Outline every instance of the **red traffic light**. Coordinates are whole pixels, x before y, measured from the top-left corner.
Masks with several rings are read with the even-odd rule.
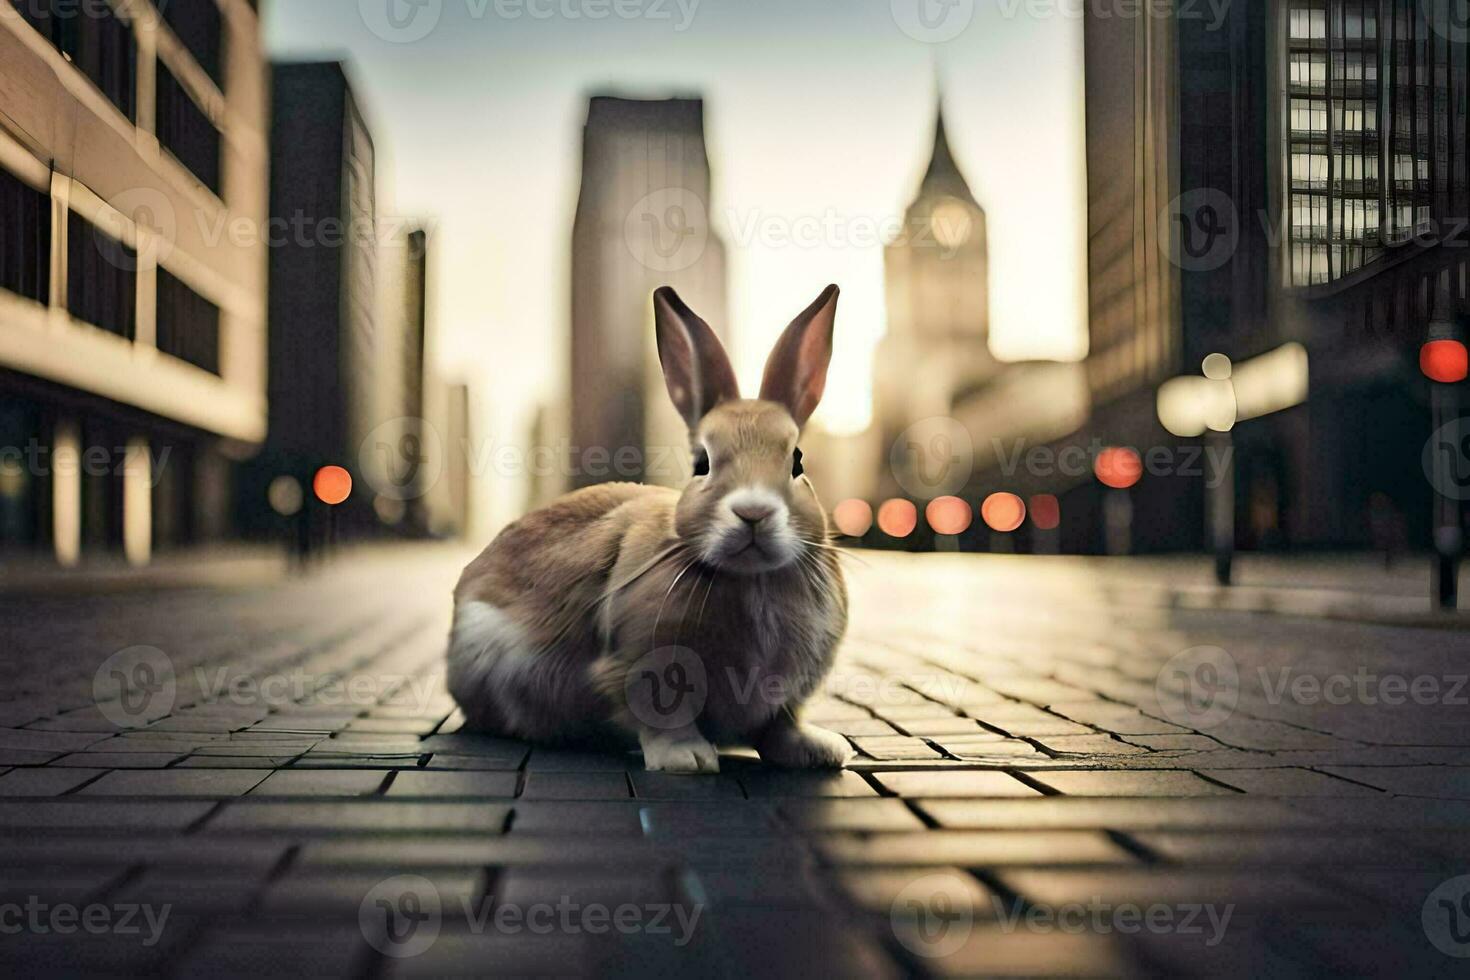
[[[1432,381],[1444,383],[1453,383],[1464,381],[1467,375],[1467,349],[1464,343],[1457,340],[1443,339],[1426,342],[1420,349],[1420,367],[1423,374]]]
[[[1094,464],[1094,473],[1099,481],[1110,488],[1119,489],[1127,489],[1138,483],[1143,473],[1142,462],[1137,452],[1132,449],[1124,447],[1109,447],[1101,452],[1097,457]]]
[[[347,470],[339,466],[325,466],[318,470],[313,481],[313,490],[318,499],[331,506],[339,505],[349,498],[352,488],[352,478]]]

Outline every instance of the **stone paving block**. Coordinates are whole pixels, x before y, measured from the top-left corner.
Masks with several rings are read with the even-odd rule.
[[[433,733],[439,726],[441,719],[432,720],[405,718],[373,718],[356,718],[347,725],[344,731],[350,733],[370,733],[389,734],[393,733],[412,734],[421,736]]]
[[[633,793],[638,799],[659,800],[724,799],[729,800],[744,800],[745,796],[740,783],[733,775],[722,773],[717,775],[703,774],[683,774],[632,770],[627,774],[633,785]],[[543,779],[552,774],[540,774],[536,778]]]
[[[1288,806],[1274,800],[1234,795],[1226,797],[1180,798],[1119,798],[1049,797],[1027,800],[919,800],[917,805],[941,827],[953,829],[1029,829],[1042,830],[1085,829],[1139,830],[1246,829],[1325,828],[1333,825],[1331,816]]]
[[[891,724],[881,719],[863,716],[855,719],[843,719],[832,721],[812,722],[830,730],[848,736],[893,736],[902,734]]]
[[[1447,799],[1470,800],[1470,765],[1464,766],[1420,766],[1366,767],[1333,766],[1323,767],[1326,772],[1401,796]],[[1465,722],[1470,725],[1470,712]]]
[[[528,909],[533,906],[585,905],[596,904],[612,909],[627,902],[643,906],[658,903],[671,903],[681,900],[671,876],[654,869],[629,868],[616,873],[587,869],[513,867],[506,870],[490,888],[497,903]]]
[[[991,734],[973,719],[955,716],[928,716],[920,718],[895,720],[894,724],[905,734],[918,737],[933,736],[979,734]]]
[[[632,766],[642,766],[641,754],[631,753],[604,753],[582,752],[560,749],[537,747],[531,751],[526,767],[528,772],[572,772],[576,773],[591,772],[623,772]]]
[[[957,867],[932,864],[924,866],[840,869],[834,876],[833,886],[845,902],[865,912],[879,915],[890,921],[884,924],[896,930],[903,929],[908,939],[917,938],[917,933],[910,931],[916,920],[926,919],[942,901],[952,913],[967,913],[977,920],[989,918],[993,914],[992,893],[970,873]]]
[[[900,831],[921,829],[926,825],[899,799],[835,799],[789,800],[779,803],[780,812],[796,826],[809,831]]]
[[[1226,796],[1236,795],[1236,791],[1205,780],[1192,772],[1162,770],[1149,772],[1119,772],[1050,771],[1036,774],[1031,778],[1065,795],[1080,796],[1135,797],[1155,796],[1176,797]]]
[[[1470,802],[1413,797],[1357,797],[1348,806],[1334,798],[1283,798],[1283,803],[1298,812],[1312,814],[1318,819],[1344,828],[1374,830],[1425,831],[1470,829]]]
[[[787,771],[767,769],[738,772],[738,778],[749,798],[800,797],[873,797],[879,794],[860,774],[849,771],[835,773]]]
[[[482,832],[489,834],[500,833],[505,826],[511,808],[501,804],[445,802],[425,803],[403,801],[365,800],[322,802],[277,802],[247,798],[226,805],[203,826],[204,833],[255,832],[266,831],[296,834],[325,834],[370,831],[376,833]]]
[[[1239,913],[1254,914],[1265,911],[1306,915],[1316,911],[1346,910],[1353,901],[1340,890],[1315,884],[1301,873],[1289,870],[1246,869],[1152,868],[1137,867],[1124,869],[1004,869],[997,872],[998,881],[1031,904],[1057,909],[1097,902],[1112,906],[1127,905],[1145,909],[1153,905],[1173,906],[1214,905],[1223,914],[1227,906],[1234,906]]]
[[[431,906],[436,897],[443,918],[452,920],[471,914],[483,891],[486,874],[480,869],[416,868],[401,864],[392,875],[386,876],[377,871],[348,869],[324,870],[295,870],[271,882],[260,898],[259,911],[266,916],[296,914],[357,920],[365,902],[381,898],[393,903],[410,894]]]
[[[748,800],[746,805],[737,806],[724,802],[687,800],[683,801],[652,801],[639,806],[638,813],[641,828],[647,836],[656,838],[673,837],[709,838],[768,837],[780,830],[773,811],[761,803]]]
[[[51,762],[53,766],[70,767],[112,769],[134,768],[139,769],[161,769],[182,758],[186,753],[181,752],[85,752],[66,755]]]
[[[627,774],[623,772],[558,772],[530,771],[526,774],[521,798],[528,800],[603,800],[626,799],[632,797]]]
[[[388,770],[363,769],[340,771],[309,771],[287,770],[273,772],[250,793],[252,797],[372,796],[377,794],[390,774]]]
[[[872,778],[891,793],[904,797],[954,798],[1033,797],[1042,795],[1039,791],[1007,773],[992,771],[937,770],[925,772],[874,772]]]
[[[7,728],[0,728],[0,749],[16,749],[49,752],[55,754],[79,750],[109,737],[105,734],[97,733],[73,733]]]
[[[63,795],[109,771],[100,769],[54,768],[23,768],[12,770],[0,777],[0,797],[15,796],[49,797]]]
[[[216,804],[200,801],[106,802],[72,796],[52,801],[0,802],[0,831],[20,828],[49,831],[62,830],[125,831],[134,830],[181,830],[203,818]]]
[[[271,770],[287,766],[295,760],[296,755],[278,756],[207,755],[196,755],[186,756],[173,766],[174,769],[225,769],[234,768]]]
[[[1095,734],[1095,730],[1030,705],[1009,704],[980,707],[970,710],[969,714],[987,726],[1001,730],[1013,736],[1020,737],[1048,735],[1080,735]]]
[[[901,975],[898,967],[884,949],[881,937],[875,937],[822,911],[731,909],[710,915],[706,928],[713,931],[719,943],[714,959],[728,977],[757,976],[774,980],[809,980],[813,977],[862,977],[866,980],[890,980]]]
[[[1077,722],[1093,726],[1120,735],[1181,735],[1190,734],[1189,729],[1162,719],[1148,715],[1131,706],[1104,701],[1093,700],[1080,702],[1067,701],[1050,704],[1050,710]]]
[[[1187,865],[1259,865],[1269,867],[1297,866],[1354,867],[1444,867],[1447,859],[1444,855],[1402,841],[1385,834],[1335,832],[1329,835],[1311,833],[1268,831],[1237,832],[1224,837],[1211,833],[1160,832],[1135,834],[1133,839],[1145,849],[1166,861]]]
[[[666,840],[654,841],[638,836],[554,836],[513,833],[501,836],[450,834],[419,836],[357,834],[350,837],[307,840],[302,846],[292,866],[301,869],[372,868],[388,872],[401,867],[430,868],[502,867],[517,866],[547,867],[630,866],[643,868],[670,865],[679,858]]]
[[[378,756],[355,756],[325,755],[319,756],[309,753],[296,759],[292,764],[292,769],[333,770],[343,770],[360,769],[381,770],[398,769],[408,770],[422,768],[422,756],[408,755]]]
[[[1135,949],[1121,936],[1068,932],[1055,927],[1048,929],[1006,929],[998,925],[981,924],[974,927],[953,952],[946,946],[932,945],[920,959],[929,975],[941,978],[1006,977],[1010,978],[1073,977],[1120,977],[1141,975],[1142,971]]]
[[[913,759],[932,759],[943,758],[942,754],[929,745],[923,739],[903,736],[877,736],[875,737],[856,737],[851,740],[859,751],[872,758],[885,761]]]
[[[1382,791],[1330,775],[1296,767],[1270,769],[1243,769],[1201,770],[1201,774],[1219,782],[1227,784],[1248,793],[1279,797],[1304,796],[1339,797],[1380,796]]]
[[[1127,742],[1150,749],[1161,751],[1209,752],[1220,749],[1222,744],[1204,735],[1192,734],[1158,735],[1136,734],[1128,734],[1120,736]]]
[[[611,800],[600,802],[517,801],[510,834],[567,834],[582,835],[590,833],[613,836],[642,836],[644,832],[640,806],[630,799],[626,801]]]
[[[167,904],[195,915],[223,916],[244,914],[249,909],[265,886],[266,877],[263,871],[236,870],[231,872],[208,870],[152,869],[107,896],[110,903],[144,903],[159,906]]]
[[[1138,858],[1101,831],[1087,830],[1041,831],[1011,830],[964,831],[930,830],[926,831],[871,834],[827,834],[815,839],[812,845],[825,862],[837,865],[910,865],[951,864],[974,868],[1016,865],[1137,864]]]
[[[1108,756],[1143,755],[1147,754],[1147,749],[1121,740],[1110,735],[1097,734],[1072,736],[1058,735],[1039,736],[1034,740],[1046,749],[1061,756],[1083,757]]]
[[[386,795],[391,799],[415,797],[515,798],[520,776],[514,772],[484,771],[432,771],[407,770],[396,773]]]
[[[11,766],[37,766],[45,764],[61,757],[64,753],[57,751],[26,749],[11,749],[0,749],[0,765]]]
[[[1040,706],[1061,703],[1072,703],[1096,701],[1096,696],[1087,691],[1057,681],[1037,678],[1013,677],[997,677],[989,682],[989,686],[1004,696]]]
[[[315,922],[298,918],[258,919],[247,921],[226,921],[211,925],[183,956],[177,970],[177,975],[191,977],[247,977],[270,978],[331,977],[357,975],[377,958],[357,924]]]
[[[271,770],[232,769],[200,769],[152,771],[141,770],[113,771],[77,791],[78,796],[172,796],[235,797],[251,791],[255,786],[272,774]]]

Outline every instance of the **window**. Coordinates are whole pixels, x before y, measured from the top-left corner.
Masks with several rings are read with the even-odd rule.
[[[1291,0],[1285,55],[1289,68],[1288,166],[1291,192],[1291,280],[1298,285],[1332,281],[1383,256],[1385,244],[1403,242],[1432,224],[1434,188],[1447,189],[1449,108],[1443,45],[1436,47],[1417,0]],[[1300,198],[1307,191],[1324,195],[1325,211]]]
[[[157,295],[157,347],[162,352],[179,358],[214,374],[219,375],[219,351],[220,311],[216,306],[196,293],[181,281],[160,266],[158,270]]]
[[[163,19],[208,75],[223,89],[224,85],[223,44],[223,20],[215,0],[175,0],[158,4]]]
[[[164,65],[159,63],[157,73],[157,135],[161,145],[171,153],[207,187],[218,195],[220,191],[220,134],[213,124]]]
[[[68,237],[67,306],[73,317],[131,341],[135,335],[136,287],[137,258],[134,250],[113,238],[74,212],[68,212]]]
[[[51,201],[48,194],[37,190],[0,168],[0,288],[44,304],[49,303],[51,247]]]
[[[136,122],[135,100],[137,65],[136,43],[130,25],[119,17],[111,5],[104,0],[81,4],[73,0],[12,0],[24,18],[75,64],[129,120]]]

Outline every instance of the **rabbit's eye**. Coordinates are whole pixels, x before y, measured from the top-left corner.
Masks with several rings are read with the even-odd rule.
[[[803,455],[800,448],[795,448],[793,456],[792,478],[795,479],[803,475],[804,469],[802,461]]]
[[[695,453],[693,463],[695,476],[707,476],[710,472],[710,461],[707,452],[702,450]]]

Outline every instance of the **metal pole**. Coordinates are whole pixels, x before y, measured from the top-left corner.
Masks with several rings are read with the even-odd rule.
[[[1211,431],[1207,435],[1206,449],[1217,456],[1220,477],[1217,485],[1208,489],[1207,509],[1214,560],[1215,577],[1220,586],[1229,586],[1232,581],[1235,544],[1235,472],[1232,436],[1230,432]]]
[[[1458,605],[1458,573],[1463,541],[1459,502],[1446,494],[1442,488],[1451,485],[1452,454],[1443,452],[1434,446],[1433,454],[1435,510],[1434,537],[1436,556],[1433,597],[1436,607],[1442,610],[1455,610]],[[1437,432],[1456,417],[1457,409],[1456,393],[1453,385],[1431,381],[1432,430]]]

